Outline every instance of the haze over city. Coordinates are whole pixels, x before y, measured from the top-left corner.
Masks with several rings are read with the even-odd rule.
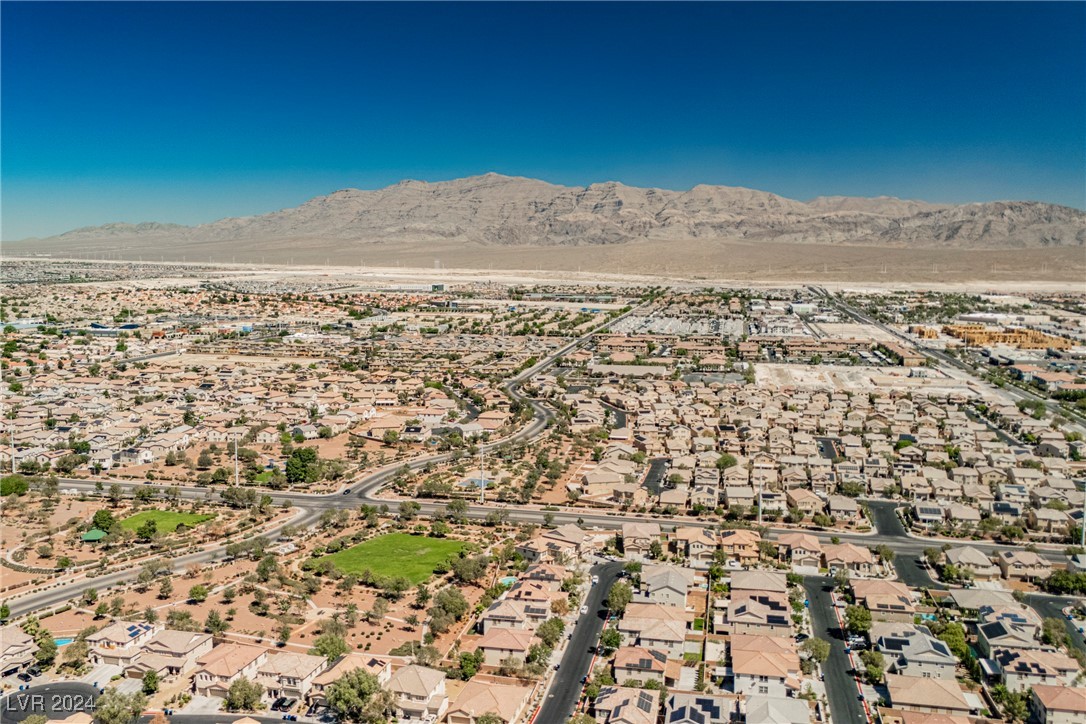
[[[337,724],[1080,724],[1086,721],[1086,116],[1086,3],[41,3],[1,2],[0,255],[0,721],[27,724]]]

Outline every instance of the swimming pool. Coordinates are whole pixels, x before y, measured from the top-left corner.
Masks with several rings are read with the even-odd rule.
[[[517,577],[509,576],[510,577],[505,577],[499,580],[501,584],[507,587],[514,585],[518,581]]]
[[[73,642],[75,638],[66,637],[68,638],[61,638],[55,639],[55,642],[58,647],[61,647],[69,644]]]

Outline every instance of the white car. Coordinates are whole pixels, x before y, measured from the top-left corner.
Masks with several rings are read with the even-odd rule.
[[[591,581],[592,585],[596,585],[599,581],[599,576],[597,575],[593,575]]]
[[[585,605],[581,607],[580,612],[581,615],[584,615],[588,613],[588,609],[587,605]]]

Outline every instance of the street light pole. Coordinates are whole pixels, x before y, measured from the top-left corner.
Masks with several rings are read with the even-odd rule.
[[[239,477],[238,454],[239,437],[235,432],[234,439],[234,466],[235,478],[234,482],[235,486],[239,485]]]

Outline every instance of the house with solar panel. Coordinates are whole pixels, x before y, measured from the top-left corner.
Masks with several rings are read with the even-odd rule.
[[[609,686],[601,689],[595,701],[595,719],[603,724],[655,724],[658,715],[660,691],[617,686]]]
[[[86,638],[91,662],[95,665],[109,664],[124,667],[129,666],[141,651],[144,644],[164,629],[162,625],[140,622],[117,621]]]
[[[664,720],[665,724],[715,724],[719,722],[730,722],[735,714],[738,700],[733,697],[711,695],[700,693],[674,693],[667,696]]]

